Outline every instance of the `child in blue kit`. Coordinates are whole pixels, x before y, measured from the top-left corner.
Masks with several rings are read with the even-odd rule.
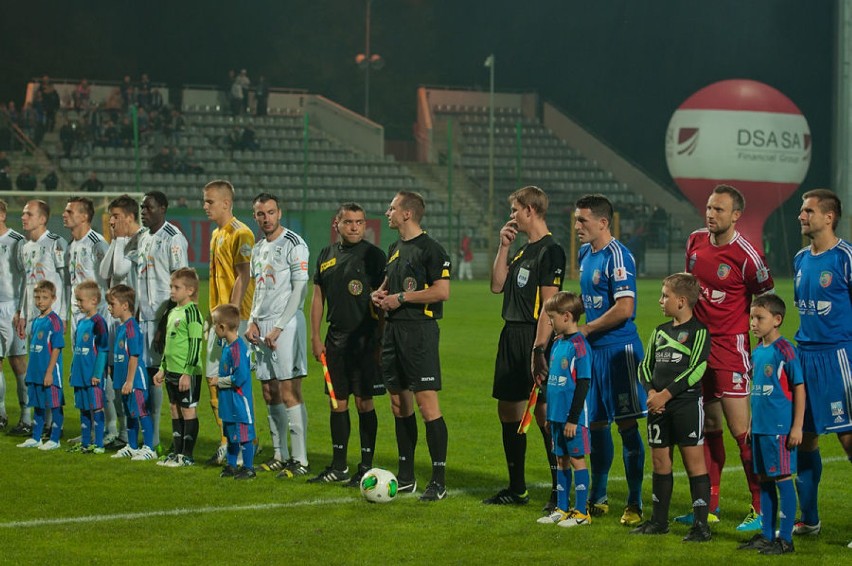
[[[143,353],[144,340],[137,322],[132,314],[135,309],[135,291],[129,286],[121,284],[113,287],[107,292],[107,303],[111,315],[118,320],[113,348],[113,381],[116,388],[120,386],[123,405],[127,419],[128,444],[111,457],[116,458],[130,458],[135,461],[156,460],[157,455],[153,448],[153,424],[147,408],[148,389],[146,372],[144,366],[139,364],[139,360]],[[138,436],[140,425],[142,430],[143,446],[138,446]]]
[[[211,381],[219,390],[219,414],[223,424],[223,432],[227,440],[227,464],[221,473],[221,477],[232,477],[237,480],[255,479],[256,475],[253,465],[255,432],[254,421],[251,369],[247,345],[238,334],[240,319],[239,309],[230,304],[223,304],[215,308],[212,313],[212,321],[216,337],[224,342],[219,368],[219,376]],[[237,470],[237,459],[242,452],[243,465]]]
[[[587,509],[589,476],[585,458],[590,449],[587,414],[585,404],[591,378],[591,358],[589,344],[578,330],[578,322],[584,311],[582,299],[573,293],[559,292],[546,301],[544,307],[557,338],[551,349],[549,375],[547,385],[547,418],[551,431],[553,442],[552,450],[557,459],[557,508],[550,514],[538,519],[540,524],[556,524],[561,527],[588,526],[592,521]],[[575,487],[575,504],[572,509],[569,505],[569,496],[572,479],[572,468]]]
[[[78,323],[74,341],[74,349],[71,370],[71,384],[74,388],[75,407],[80,410],[81,428],[81,443],[68,450],[74,452],[104,454],[104,377],[109,347],[109,332],[106,322],[98,312],[101,296],[100,288],[95,281],[88,280],[78,284],[74,290],[75,300],[84,317]]]
[[[64,417],[63,409],[64,401],[62,378],[62,350],[64,346],[64,325],[57,313],[52,310],[56,297],[56,286],[46,279],[37,283],[34,289],[34,303],[40,314],[32,323],[30,335],[29,355],[26,378],[28,397],[28,406],[34,409],[34,425],[32,429],[32,437],[17,445],[20,448],[37,448],[41,450],[53,450],[58,448]],[[45,411],[51,411],[52,419],[50,438],[46,443],[41,441],[45,420]]]
[[[751,396],[751,436],[754,459],[754,471],[760,478],[762,531],[750,540],[740,545],[740,549],[759,550],[761,554],[777,555],[794,552],[792,536],[798,499],[791,476],[796,473],[797,447],[801,444],[806,394],[801,366],[793,345],[780,335],[779,329],[786,313],[785,304],[779,296],[770,294],[757,297],[752,303],[750,314],[751,333],[760,341],[752,353],[753,369]],[[780,510],[780,526],[777,520]]]

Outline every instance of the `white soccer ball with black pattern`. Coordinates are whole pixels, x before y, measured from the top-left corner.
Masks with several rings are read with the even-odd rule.
[[[368,502],[375,503],[387,503],[391,501],[396,497],[398,490],[398,481],[395,475],[391,472],[387,470],[379,468],[372,468],[363,475],[360,484],[360,490],[362,495]]]

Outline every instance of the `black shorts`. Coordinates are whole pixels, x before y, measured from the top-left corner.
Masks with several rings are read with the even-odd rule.
[[[368,399],[386,392],[381,373],[381,365],[378,359],[381,351],[379,340],[374,331],[366,333],[355,333],[330,339],[327,335],[325,344],[327,364],[336,399],[345,401],[351,395],[364,399]],[[326,395],[328,390],[326,385]]]
[[[179,391],[179,380],[182,374],[166,372],[165,379],[166,390],[171,404],[179,406],[183,408],[195,408],[199,402],[201,383],[202,379],[200,375],[196,376],[190,376],[190,388],[186,391]]]
[[[704,420],[703,401],[701,397],[689,396],[685,398],[671,400],[666,404],[665,411],[661,414],[648,414],[647,421],[648,443],[653,448],[661,448],[675,446],[692,446],[703,445],[704,433]]]
[[[429,390],[439,391],[441,387],[441,377],[439,353],[439,328],[436,320],[419,322],[401,321],[399,322],[386,322],[382,344],[382,369],[385,386],[392,392],[407,390],[414,392]]]
[[[495,368],[492,392],[492,397],[502,401],[527,401],[534,382],[531,371],[532,350],[536,334],[536,325],[520,323],[506,323],[503,328],[500,335],[495,363]]]

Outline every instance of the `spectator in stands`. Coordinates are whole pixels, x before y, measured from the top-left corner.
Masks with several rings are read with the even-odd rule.
[[[135,89],[132,83],[129,75],[125,75],[119,88],[122,100],[122,108],[127,109],[131,104],[135,104]]]
[[[133,146],[134,135],[132,123],[129,116],[125,115],[122,119],[121,125],[119,131],[120,144],[125,147],[129,147]]]
[[[261,74],[255,88],[256,116],[263,116],[267,115],[267,111],[269,94],[269,88],[266,82],[265,76]]]
[[[459,280],[465,279],[472,280],[473,276],[472,267],[473,259],[472,242],[469,234],[463,232],[459,250],[460,261],[458,275]]]
[[[188,208],[188,203],[186,197],[180,196],[182,197],[179,197],[175,206],[176,208],[180,208],[184,209]]]
[[[171,111],[164,113],[164,120],[163,131],[167,142],[174,146],[178,146],[180,141],[180,136],[186,127],[186,123],[184,118],[180,111],[176,109],[171,109]]]
[[[86,192],[102,192],[104,188],[104,184],[98,179],[95,171],[91,171],[88,178],[80,185],[80,190]]]
[[[223,105],[222,107],[223,111],[232,113],[233,105],[231,99],[231,90],[234,84],[236,77],[236,72],[233,68],[228,71],[228,77],[222,88],[223,96]]]
[[[17,109],[14,101],[9,101],[7,106],[5,108],[5,112],[7,115],[11,124],[15,125],[20,127],[21,116]],[[1,104],[0,108],[2,108]]]
[[[155,173],[170,173],[174,171],[175,167],[175,162],[172,153],[168,147],[164,145],[161,149],[159,153],[152,158],[151,165],[151,171]]]
[[[187,174],[204,174],[204,169],[200,165],[197,160],[192,146],[188,146],[184,154],[177,162],[176,172]]]
[[[241,127],[235,126],[228,135],[225,142],[229,145],[232,150],[238,150],[242,149],[242,142]]]
[[[244,107],[244,101],[242,88],[238,80],[235,79],[230,88],[230,95],[231,113],[235,116],[239,115]]]
[[[37,89],[34,94],[31,108],[32,112],[29,117],[30,125],[28,135],[32,138],[35,145],[40,146],[45,134],[45,110],[43,102],[43,96],[41,90]]]
[[[89,108],[91,93],[91,88],[87,80],[88,79],[83,79],[76,87],[73,93],[74,108],[77,110],[86,110]]]
[[[9,165],[0,168],[0,191],[11,191],[13,187],[11,176],[11,169]]]
[[[240,74],[236,78],[236,80],[239,84],[242,90],[243,106],[240,113],[244,113],[248,104],[249,98],[249,91],[251,84],[250,78],[248,76],[246,68],[240,70]]]
[[[256,134],[253,128],[247,125],[242,131],[240,142],[241,149],[251,151],[256,151],[260,149],[260,145],[256,138]]]
[[[104,104],[104,109],[109,110],[121,110],[123,106],[123,94],[121,88],[116,88],[111,91]]]
[[[151,91],[152,89],[150,80],[147,74],[143,73],[140,79],[137,90],[137,103],[140,108],[151,109]]]
[[[55,127],[56,119],[56,114],[60,108],[61,104],[59,94],[46,74],[42,79],[39,89],[42,96],[42,100],[45,116],[45,130],[48,132],[53,132]]]
[[[121,147],[121,141],[119,135],[119,131],[112,120],[107,120],[99,137],[99,145],[107,147]]]
[[[654,247],[659,248],[666,248],[668,241],[668,216],[665,210],[659,206],[655,206],[650,219],[650,225],[651,233],[654,237]]]
[[[45,190],[50,191],[56,190],[58,188],[59,180],[58,176],[55,170],[55,168],[51,168],[46,176],[42,179],[42,184]]]
[[[24,166],[22,170],[16,178],[16,188],[20,191],[34,191],[37,186],[37,179],[30,168],[28,166]]]
[[[60,129],[59,136],[63,151],[64,158],[71,158],[73,149],[77,138],[77,128],[78,126],[76,121],[66,121]]]

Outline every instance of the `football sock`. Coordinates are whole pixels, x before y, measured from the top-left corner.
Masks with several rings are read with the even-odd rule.
[[[603,428],[590,430],[591,448],[590,460],[591,468],[591,489],[589,498],[593,504],[607,500],[607,492],[608,476],[614,457],[614,447],[611,434],[610,427],[608,426]]]
[[[172,450],[174,454],[183,454],[183,449],[184,421],[180,418],[172,418]]]
[[[587,508],[588,500],[588,496],[589,472],[587,468],[574,471],[575,497],[575,509],[582,514],[588,514]]]
[[[163,399],[163,387],[159,387],[153,386],[152,378],[157,372],[159,368],[147,368],[149,388],[148,406],[152,421],[152,436],[154,444],[152,448],[160,444],[160,426],[161,410]]]
[[[104,439],[105,419],[103,410],[99,410],[94,413],[94,442],[95,446],[102,448],[104,447]]]
[[[36,441],[40,441],[44,428],[45,423],[44,418],[45,410],[39,407],[33,408],[34,416],[34,421],[32,429],[32,438],[36,440]]]
[[[330,411],[330,422],[331,436],[333,452],[332,467],[337,470],[345,470],[347,466],[347,459],[348,441],[350,434],[351,425],[349,411],[340,412]]]
[[[44,415],[44,429],[52,433],[53,414],[51,409],[46,409]]]
[[[719,497],[721,474],[725,464],[726,456],[724,444],[723,431],[705,431],[705,440],[704,447],[705,461],[710,479],[711,483],[710,510],[715,513],[719,506]]]
[[[700,524],[707,525],[709,510],[708,502],[710,498],[710,482],[708,473],[703,475],[690,477],[689,479],[693,510],[694,524]]]
[[[150,414],[143,416],[139,418],[142,431],[143,440],[143,444],[149,448],[154,449],[153,422]]]
[[[572,473],[570,469],[557,468],[557,508],[565,513],[570,509],[569,504],[569,494],[571,483],[571,477]]]
[[[272,438],[273,452],[273,458],[280,461],[283,461],[281,456],[280,437],[277,424],[273,414],[273,405],[267,404],[267,417]]]
[[[504,450],[509,476],[509,489],[516,494],[523,494],[527,491],[525,480],[525,458],[527,439],[527,435],[517,433],[520,421],[502,423],[502,437]]]
[[[249,469],[254,469],[253,461],[255,453],[254,445],[252,441],[240,444],[243,458],[243,467]]]
[[[795,480],[801,512],[801,521],[808,525],[815,525],[820,521],[817,507],[818,491],[822,470],[822,462],[819,449],[812,451],[803,451],[800,446],[797,452],[797,475]]]
[[[395,430],[399,456],[398,471],[397,477],[406,482],[414,481],[414,457],[417,441],[417,421],[415,415],[412,414],[406,417],[395,417]]]
[[[667,474],[652,473],[652,496],[653,504],[652,521],[656,524],[662,526],[668,525],[668,517],[673,487],[673,476],[671,472]]]
[[[132,420],[127,415],[121,393],[119,388],[115,392],[115,401],[114,405],[115,409],[118,432],[118,438],[127,444],[129,435],[128,429],[129,425],[128,421]]]
[[[229,442],[227,446],[226,457],[227,465],[235,469],[237,466],[238,455],[241,449],[241,444],[234,442]]]
[[[85,447],[91,445],[92,420],[88,410],[84,410],[80,412],[81,434],[81,444]]]
[[[373,457],[375,450],[378,426],[377,412],[373,409],[359,414],[359,431],[361,446],[361,464],[368,469],[372,467]]]
[[[445,486],[446,461],[448,446],[448,431],[443,416],[436,419],[425,423],[427,445],[429,450],[432,462],[432,476],[431,480]]]
[[[778,502],[776,488],[776,482],[771,481],[764,481],[760,483],[761,495],[761,513],[762,527],[761,534],[767,540],[771,541],[775,539],[776,524],[775,526],[778,507]]]
[[[627,503],[631,505],[636,505],[642,508],[642,487],[644,472],[645,454],[644,445],[637,425],[625,430],[620,430],[620,434],[622,439],[622,452],[626,477],[628,486],[628,496]]]
[[[539,426],[544,443],[545,451],[548,461],[551,475],[552,485],[552,489],[556,490],[557,484],[556,472],[557,466],[556,455],[552,451],[552,437],[549,426]]]
[[[289,460],[290,454],[288,447],[288,440],[289,418],[285,405],[282,402],[274,405],[268,405],[271,423],[270,428],[272,435],[274,454],[274,458],[283,462]]]
[[[50,415],[52,415],[51,436],[51,440],[55,442],[59,442],[61,438],[62,429],[64,422],[64,412],[62,406],[51,409]]]
[[[2,358],[0,358],[0,417],[7,418],[7,414],[5,406],[6,384],[5,377],[2,368]]]
[[[780,514],[779,512],[780,521],[779,536],[788,542],[792,542],[792,531],[794,526],[797,503],[796,495],[793,482],[789,477],[787,479],[776,482],[776,485],[780,494]]]
[[[26,378],[26,374],[16,375],[16,377],[18,398],[20,407],[20,419],[25,425],[32,426],[33,422],[28,405],[28,398],[27,387],[25,382]]]
[[[307,422],[304,418],[304,403],[299,404],[285,409],[289,420],[289,429],[292,452],[292,457],[304,466],[308,465],[306,440]]]
[[[743,433],[742,435],[735,437],[738,446],[740,451],[740,456],[750,492],[752,497],[752,506],[756,512],[760,513],[760,483],[754,471],[752,449],[751,444],[747,437],[747,433]]]
[[[198,436],[199,428],[199,422],[197,417],[190,419],[183,419],[183,455],[192,458],[196,441]]]
[[[140,423],[138,418],[127,416],[127,444],[134,450],[139,449],[138,442],[138,435]]]

